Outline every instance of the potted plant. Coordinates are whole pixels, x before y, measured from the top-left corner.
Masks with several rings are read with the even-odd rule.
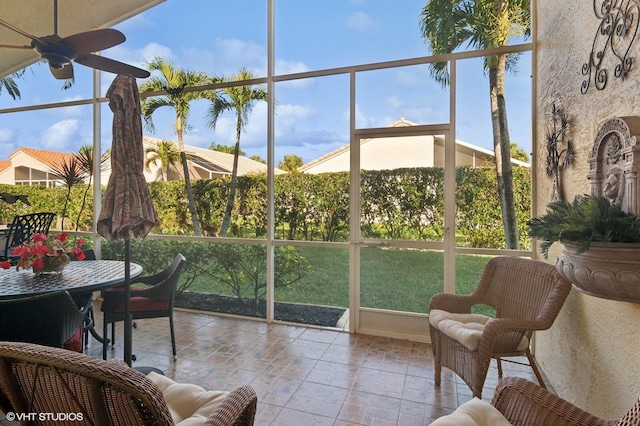
[[[545,215],[533,218],[529,222],[529,235],[541,241],[541,251],[546,259],[552,243],[559,242],[563,244],[563,250],[556,260],[556,266],[559,272],[574,284],[576,288],[588,294],[609,299],[629,301],[640,303],[640,216],[624,212],[620,206],[603,197],[579,195],[572,202],[556,201],[549,204]]]
[[[83,239],[77,239],[70,250],[68,247],[68,233],[64,232],[50,238],[45,234],[38,233],[33,235],[33,239],[15,248],[11,253],[18,258],[15,266],[17,270],[22,269],[32,269],[36,275],[49,272],[60,272],[70,261],[72,256],[78,260],[83,260],[85,255],[82,249],[83,243]],[[0,263],[0,268],[5,269],[10,269],[14,265],[8,260]]]

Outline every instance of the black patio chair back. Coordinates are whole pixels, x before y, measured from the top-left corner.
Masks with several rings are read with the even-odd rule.
[[[77,333],[85,318],[88,306],[78,307],[71,296],[66,290],[19,298],[0,301],[0,341],[12,341],[34,343],[42,345],[62,348],[66,342]]]
[[[55,213],[47,212],[39,212],[30,214],[15,216],[13,221],[9,228],[6,236],[4,249],[0,256],[0,260],[16,260],[15,256],[10,255],[12,250],[24,242],[32,239],[34,234],[41,233],[48,234],[51,225],[55,217]]]

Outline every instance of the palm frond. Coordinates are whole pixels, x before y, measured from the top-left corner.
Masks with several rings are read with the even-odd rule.
[[[640,242],[640,216],[625,212],[619,205],[612,203],[604,197],[579,195],[572,202],[558,201],[549,204],[545,215],[533,218],[529,222],[529,235],[541,241],[541,253],[547,258],[549,249],[554,242],[566,242],[575,244],[579,246],[579,253],[588,250],[591,242],[622,242],[627,243]]]

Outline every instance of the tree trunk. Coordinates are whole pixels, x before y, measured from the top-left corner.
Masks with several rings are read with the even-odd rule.
[[[183,170],[188,200],[189,209],[191,213],[194,233],[197,237],[202,235],[198,220],[192,188],[191,186],[189,170],[186,154],[184,150],[184,145],[182,135],[181,119],[178,116],[176,123],[176,127],[179,145],[181,161],[183,166]]]
[[[236,143],[234,149],[234,159],[229,193],[227,205],[221,226],[220,237],[226,237],[230,225],[231,215],[234,207],[234,203],[237,185],[237,177],[239,157],[241,127],[239,122],[240,120],[238,117],[238,122],[236,130]]]
[[[504,83],[506,64],[506,55],[502,54],[488,59],[490,63],[489,70],[490,96],[494,146],[498,191],[507,246],[508,249],[519,249],[519,237],[516,218],[513,188],[513,180],[512,167],[510,159],[510,140],[507,119],[506,104],[504,94]]]

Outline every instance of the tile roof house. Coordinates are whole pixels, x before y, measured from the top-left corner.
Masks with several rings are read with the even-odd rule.
[[[224,176],[230,176],[233,168],[233,155],[228,153],[187,145],[185,145],[185,151],[188,156],[190,175],[192,179],[211,179]],[[238,165],[238,176],[253,174],[266,174],[268,165],[240,155]],[[144,171],[147,181],[159,180],[159,165],[150,165],[149,169]],[[144,136],[143,141],[144,149],[156,148],[161,139]],[[169,171],[168,179],[171,180],[181,179],[183,174],[181,165],[175,169]],[[281,174],[286,172],[276,168],[276,174]]]
[[[444,137],[437,135],[422,135],[420,136],[403,136],[383,137],[362,139],[360,146],[361,168],[369,170],[379,170],[416,167],[444,167]],[[350,160],[350,145],[345,145],[300,167],[298,171],[313,174],[343,171],[349,170]],[[456,165],[461,166],[469,166],[478,167],[493,162],[494,152],[466,142],[456,140]],[[404,118],[391,123],[388,127],[401,127],[413,126],[417,124]],[[512,158],[512,165],[530,167],[530,164]]]
[[[18,185],[38,185],[48,187],[60,185],[59,179],[52,175],[52,168],[65,162],[74,157],[72,154],[24,147],[20,147],[9,155],[9,160],[4,160],[0,161],[0,183]]]
[[[23,185],[38,185],[48,187],[58,186],[62,184],[52,173],[53,168],[70,160],[75,155],[67,153],[23,147],[19,148],[9,155],[9,160],[0,160],[0,184]],[[210,179],[227,175],[231,175],[233,163],[233,155],[217,151],[186,145],[185,150],[188,156],[190,172],[192,179]],[[263,163],[240,156],[239,160],[238,171],[239,176],[256,173],[266,173],[267,165]],[[159,166],[150,165],[149,169],[144,171],[147,181],[160,180]],[[106,160],[101,176],[101,183],[106,186],[110,173],[110,162]],[[144,149],[156,147],[159,139],[144,136]],[[182,167],[178,166],[176,170],[169,173],[169,180],[182,179]],[[276,169],[276,174],[287,173],[279,169]]]

